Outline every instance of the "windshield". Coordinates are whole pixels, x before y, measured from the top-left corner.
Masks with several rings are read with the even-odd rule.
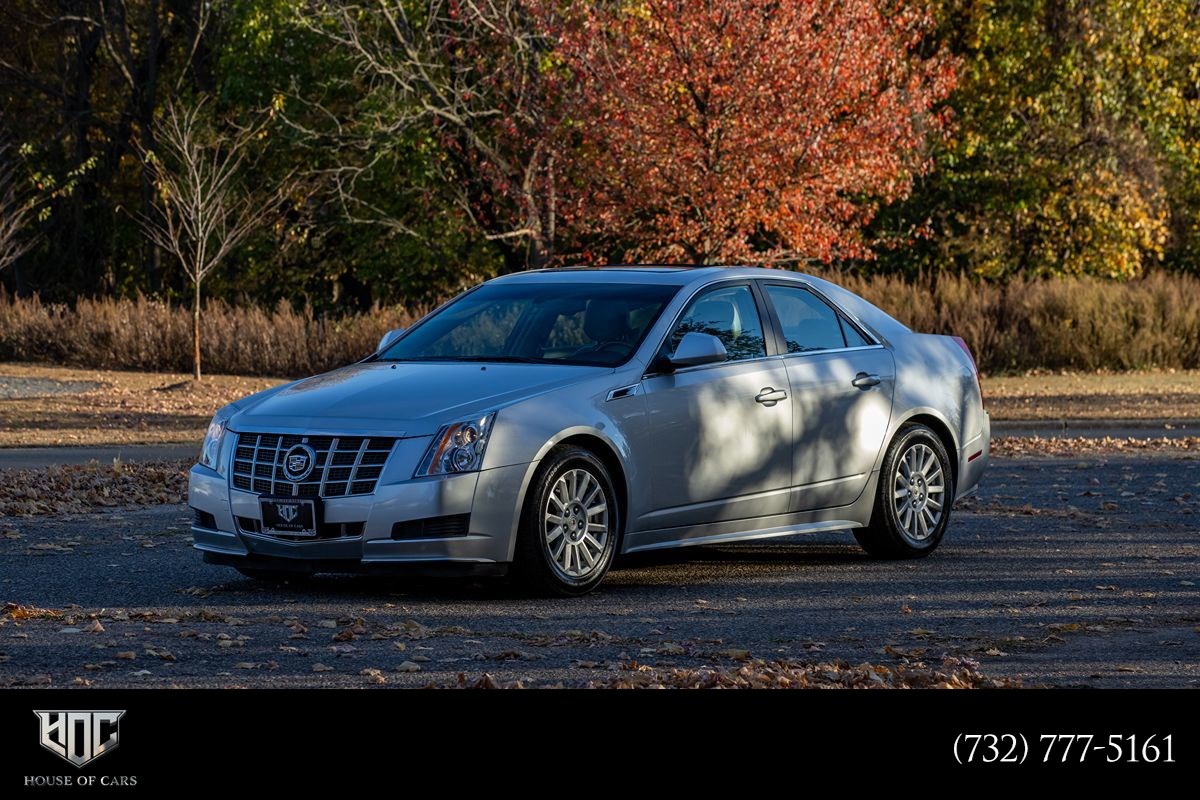
[[[679,289],[675,286],[641,284],[577,283],[523,283],[487,284],[461,297],[409,332],[380,355],[380,360],[399,361],[431,360],[574,364],[614,367],[626,361],[634,353],[663,308]]]

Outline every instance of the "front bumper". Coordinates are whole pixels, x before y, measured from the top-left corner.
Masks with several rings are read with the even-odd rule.
[[[373,494],[330,498],[323,500],[324,523],[362,525],[361,534],[309,540],[290,540],[254,532],[245,521],[262,521],[257,494],[231,488],[228,477],[206,467],[196,464],[189,473],[189,504],[196,513],[192,528],[195,548],[203,552],[207,561],[243,567],[300,571],[388,572],[395,568],[440,570],[450,565],[470,574],[497,572],[512,559],[523,488],[533,465],[519,464],[452,476],[398,480],[386,470]],[[436,517],[470,514],[466,535],[423,538],[393,538],[393,526],[399,522]],[[411,461],[402,450],[422,445],[400,441],[390,461],[406,465]]]

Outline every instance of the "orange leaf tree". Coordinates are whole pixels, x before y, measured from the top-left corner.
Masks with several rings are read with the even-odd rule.
[[[925,52],[928,14],[906,0],[641,0],[630,2],[576,5],[559,36],[558,58],[576,79],[564,142],[576,167],[562,185],[564,217],[594,257],[695,262],[783,263],[869,254],[860,231],[881,205],[908,194],[914,177],[926,169],[925,139],[942,134],[947,121],[936,109],[953,85],[953,63],[938,52]]]

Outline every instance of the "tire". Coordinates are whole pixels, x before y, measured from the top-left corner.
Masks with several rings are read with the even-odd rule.
[[[595,590],[612,565],[620,534],[620,512],[610,476],[602,461],[590,451],[579,447],[567,446],[553,450],[543,461],[533,481],[525,503],[519,528],[513,567],[514,576],[528,589],[539,595],[578,596]]]
[[[870,526],[854,531],[855,539],[871,557],[890,559],[909,559],[927,556],[937,548],[946,531],[953,503],[954,483],[951,462],[942,442],[930,428],[918,423],[902,427],[890,445],[883,462]],[[908,482],[914,472],[918,475],[917,481]]]

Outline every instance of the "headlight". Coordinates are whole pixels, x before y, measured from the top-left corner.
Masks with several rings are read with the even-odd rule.
[[[478,470],[481,465],[495,415],[494,411],[482,417],[458,422],[442,427],[434,438],[422,459],[414,477],[462,473]]]
[[[220,448],[226,429],[227,422],[234,410],[230,408],[223,408],[216,413],[210,423],[205,435],[200,456],[200,462],[203,466],[220,471],[218,465]]]

